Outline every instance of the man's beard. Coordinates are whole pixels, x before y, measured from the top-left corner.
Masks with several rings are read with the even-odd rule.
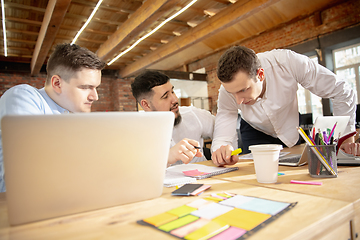
[[[180,112],[177,118],[176,116],[174,123],[174,127],[180,123],[182,119],[181,114],[180,116]]]

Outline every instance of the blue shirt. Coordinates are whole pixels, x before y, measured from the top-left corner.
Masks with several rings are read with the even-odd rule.
[[[22,84],[13,87],[6,91],[0,99],[0,122],[2,117],[6,115],[25,115],[48,114],[54,114],[69,113],[69,111],[61,107],[54,102],[46,93],[44,88],[38,89],[26,84]],[[5,172],[3,164],[2,143],[1,129],[0,132],[0,192],[6,191],[5,184],[4,176]]]

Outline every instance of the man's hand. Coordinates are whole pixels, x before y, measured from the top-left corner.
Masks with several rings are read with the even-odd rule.
[[[222,146],[214,152],[212,154],[212,160],[215,165],[220,166],[229,165],[233,165],[237,163],[238,161],[238,156],[236,155],[231,156],[232,150],[233,152],[233,147],[230,145],[225,145],[227,146]]]
[[[198,142],[194,140],[185,138],[179,142],[174,146],[170,149],[169,155],[168,162],[169,165],[174,163],[179,160],[186,164],[190,162],[195,156],[198,157],[202,157],[203,155],[201,151],[200,153],[200,149],[196,149],[195,146],[198,147],[200,146]]]
[[[340,148],[341,149],[346,153],[351,154],[355,156],[360,156],[360,144],[358,143],[350,143],[346,142],[348,143],[343,143]]]

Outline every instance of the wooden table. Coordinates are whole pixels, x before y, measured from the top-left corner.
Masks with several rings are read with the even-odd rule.
[[[274,184],[263,184],[257,182],[255,172],[254,165],[252,160],[243,160],[235,165],[239,167],[238,171],[220,175],[213,177],[233,182],[240,182],[246,184],[285,191],[301,193],[313,196],[323,197],[353,203],[355,214],[355,218],[352,224],[353,237],[360,234],[360,167],[354,166],[338,166],[338,178],[311,178],[308,171],[308,165],[297,167],[279,166],[279,172],[286,174],[282,176],[278,176],[278,181]],[[309,185],[291,184],[291,180],[314,181],[319,181],[324,183],[320,186]],[[299,145],[292,148],[283,150],[288,152],[301,154],[305,145]]]
[[[356,170],[360,172],[360,168],[341,168],[337,178],[322,180],[324,184],[320,186],[309,186],[288,184],[290,179],[313,180],[308,174],[306,167],[295,168],[287,167],[280,167],[280,171],[286,175],[279,177],[279,184],[260,184],[256,182],[252,161],[238,162],[239,170],[207,179],[199,180],[198,183],[211,184],[211,188],[198,197],[179,197],[171,196],[171,192],[176,188],[165,188],[161,197],[145,201],[99,210],[62,217],[14,227],[9,226],[7,215],[6,193],[0,193],[0,239],[9,239],[13,240],[22,239],[161,239],[177,239],[169,235],[149,227],[138,225],[135,221],[155,215],[190,202],[210,194],[224,191],[238,194],[288,202],[299,202],[294,208],[251,236],[249,240],[266,239],[347,239],[356,239],[349,229],[355,217],[354,205],[358,209],[359,196],[356,191],[359,187],[348,183],[350,176],[355,178],[354,182],[359,182],[360,177],[356,176]],[[341,188],[346,185],[352,194]],[[326,190],[331,188],[332,192],[327,193]],[[203,164],[211,164],[210,160]],[[349,178],[344,175],[349,173]]]

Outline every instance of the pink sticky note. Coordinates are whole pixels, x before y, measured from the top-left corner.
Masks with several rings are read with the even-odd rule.
[[[194,170],[183,171],[183,173],[187,176],[198,176],[207,174],[208,173],[198,171],[196,168],[195,170]]]
[[[237,228],[235,227],[231,227],[224,231],[209,240],[234,240],[240,237],[247,232],[245,231],[247,230]]]

